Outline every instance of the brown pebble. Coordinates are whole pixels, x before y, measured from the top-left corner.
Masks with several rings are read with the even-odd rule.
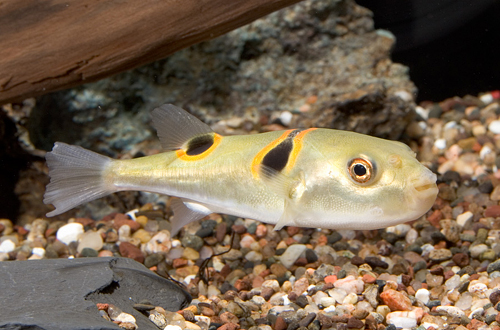
[[[362,277],[363,282],[368,284],[372,284],[375,283],[376,279],[377,278],[370,274],[364,274]]]
[[[294,265],[299,266],[299,267],[304,266],[308,264],[307,259],[304,257],[300,258],[299,258],[295,261]]]
[[[285,276],[285,275],[288,270],[286,267],[281,264],[280,264],[275,263],[270,266],[270,270],[272,274],[276,275],[277,279],[278,278]]]
[[[109,306],[109,304],[105,303],[97,303],[96,305],[99,311],[100,310],[107,310]]]
[[[472,319],[470,323],[467,325],[467,329],[472,330],[478,330],[484,328],[482,327],[486,328],[487,326],[487,324],[486,323],[476,319]]]
[[[283,330],[287,329],[287,325],[283,317],[279,316],[278,316],[275,323],[274,328],[276,330]]]
[[[275,293],[273,289],[269,287],[265,287],[263,288],[262,288],[260,296],[261,295],[267,302],[271,297],[274,293]]]
[[[500,290],[495,290],[497,291],[494,291],[490,294],[489,299],[493,305],[496,305],[500,300]]]
[[[360,320],[354,317],[350,317],[347,323],[347,327],[351,329],[357,329],[364,328],[364,323]]]
[[[223,325],[220,327],[216,329],[218,330],[236,330],[240,328],[240,326],[239,324],[231,323],[227,323]]]
[[[444,219],[443,218],[443,216],[441,210],[435,210],[431,215],[427,217],[427,219],[434,227],[439,228],[440,228],[440,220]]]
[[[227,224],[224,222],[220,222],[216,227],[216,237],[218,242],[220,243],[223,241],[227,231]]]
[[[231,227],[234,232],[238,234],[242,234],[246,232],[246,227],[243,225],[234,225]]]
[[[366,325],[370,330],[376,330],[378,326],[379,323],[378,322],[373,315],[369,314],[365,319]]]
[[[128,218],[128,215],[118,213],[115,217],[113,223],[113,228],[117,230],[122,226],[126,224],[130,227],[132,232],[134,232],[140,228],[140,224],[139,223]]]
[[[182,314],[185,320],[189,322],[196,322],[194,313],[190,310],[184,309],[186,310],[182,310],[183,313]]]
[[[174,268],[178,268],[186,266],[188,264],[188,260],[181,258],[177,258],[172,261],[172,265]]]
[[[246,278],[242,279],[239,279],[235,282],[234,286],[238,291],[247,290],[251,290],[252,288],[252,283]]]
[[[412,305],[410,300],[407,296],[402,293],[392,289],[388,289],[380,294],[380,297],[385,304],[393,311],[407,311],[411,310]]]
[[[210,307],[202,306],[201,309],[201,314],[206,315],[204,316],[208,316],[210,317],[215,315],[215,313]]]
[[[144,262],[145,257],[141,250],[139,248],[128,242],[122,242],[119,246],[119,250],[121,255],[124,257],[130,258],[142,263]]]
[[[487,217],[500,217],[500,205],[490,205],[492,206],[488,206],[484,212],[484,216]]]
[[[334,323],[347,323],[349,319],[349,315],[335,315],[331,317],[331,321]]]
[[[456,265],[460,267],[464,267],[469,264],[469,257],[467,254],[463,253],[457,253],[453,255],[452,260]]]
[[[228,312],[223,312],[219,317],[223,323],[239,323],[239,321],[238,317],[233,314],[234,313]]]

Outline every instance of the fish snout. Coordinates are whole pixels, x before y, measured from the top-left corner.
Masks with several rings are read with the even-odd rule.
[[[438,189],[436,184],[437,176],[433,172],[426,168],[419,176],[410,181],[415,196],[417,200],[426,204],[429,202],[433,203],[438,193]]]

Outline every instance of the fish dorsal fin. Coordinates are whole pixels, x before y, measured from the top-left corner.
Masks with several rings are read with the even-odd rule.
[[[171,104],[165,104],[153,110],[151,114],[153,126],[155,127],[163,149],[168,150],[174,150],[181,149],[188,141],[197,136],[213,133],[213,130],[207,125],[194,116],[182,109]]]
[[[173,198],[171,204],[174,215],[171,219],[172,228],[171,232],[172,236],[176,235],[182,227],[192,222],[199,220],[213,212],[205,206],[189,200],[185,199]]]

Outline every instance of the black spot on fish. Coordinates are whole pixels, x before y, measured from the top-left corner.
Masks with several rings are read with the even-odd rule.
[[[188,142],[188,146],[186,152],[187,156],[194,156],[199,155],[208,150],[214,143],[214,136],[211,134],[206,134],[204,135],[196,136]]]
[[[264,157],[262,161],[262,165],[268,170],[263,173],[264,175],[269,176],[273,171],[278,172],[282,171],[288,163],[289,157],[294,147],[293,142],[293,138],[299,134],[302,130],[297,129],[291,132],[287,137],[287,138],[280,143],[268,152]],[[269,169],[274,170],[270,172]]]

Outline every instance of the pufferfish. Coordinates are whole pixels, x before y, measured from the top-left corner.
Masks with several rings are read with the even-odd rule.
[[[213,213],[220,213],[258,220],[275,226],[276,231],[285,226],[365,230],[383,228],[419,218],[431,208],[437,196],[436,175],[418,161],[413,151],[405,144],[351,132],[320,128],[294,129],[249,135],[223,136],[216,133],[207,125],[181,108],[168,104],[156,108],[152,113],[152,121],[165,152],[135,159],[115,160],[80,147],[58,142],[46,156],[50,179],[44,198],[44,203],[54,205],[55,209],[46,216],[55,216],[82,204],[118,191],[143,191],[179,197],[171,201],[174,214],[171,220],[173,234],[177,233],[183,226]]]

